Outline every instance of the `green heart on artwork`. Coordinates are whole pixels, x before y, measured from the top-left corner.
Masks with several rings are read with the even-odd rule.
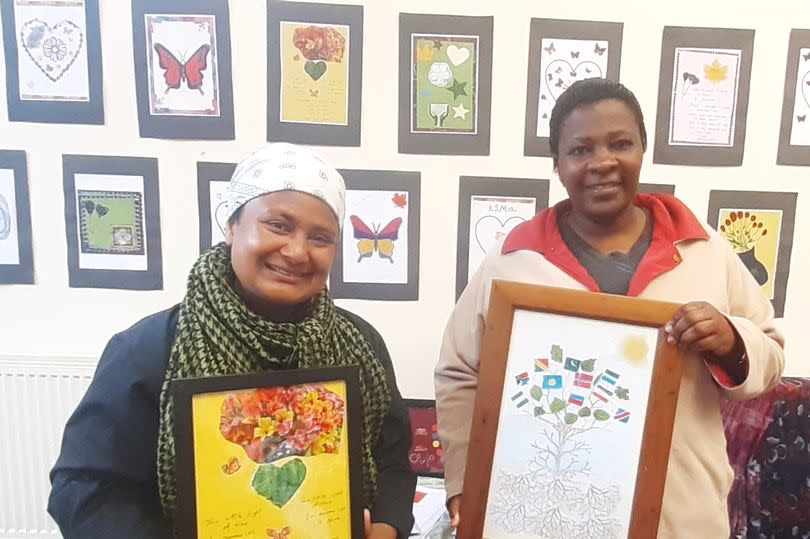
[[[318,62],[306,61],[304,68],[305,72],[316,82],[326,71],[327,67],[326,63],[322,61]]]
[[[283,466],[277,467],[271,464],[260,465],[253,476],[252,485],[255,491],[275,505],[280,508],[284,506],[300,488],[306,476],[306,467],[302,460],[297,458],[286,462]]]

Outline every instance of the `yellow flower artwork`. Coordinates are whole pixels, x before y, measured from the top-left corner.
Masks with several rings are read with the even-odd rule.
[[[704,65],[704,75],[707,80],[714,83],[725,81],[727,79],[728,67],[727,65],[723,65],[716,59],[709,65]]]

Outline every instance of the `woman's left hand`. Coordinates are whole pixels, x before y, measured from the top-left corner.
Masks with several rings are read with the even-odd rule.
[[[721,358],[731,353],[735,349],[736,334],[727,318],[723,315],[711,304],[704,302],[690,302],[680,307],[670,322],[665,325],[668,343],[678,345],[683,351],[699,354],[708,354]]]
[[[371,523],[371,518],[369,510],[365,508],[364,513],[364,521],[365,535],[366,539],[397,539],[397,532],[395,528],[385,523]]]

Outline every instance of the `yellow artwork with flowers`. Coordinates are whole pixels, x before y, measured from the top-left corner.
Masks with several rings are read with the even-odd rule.
[[[766,296],[770,299],[774,299],[774,284],[777,267],[777,258],[782,217],[782,210],[723,208],[719,212],[719,231],[731,245],[762,288]]]
[[[280,83],[280,121],[291,122],[332,125],[348,125],[349,69],[349,27],[344,25],[326,25],[281,21],[281,81],[268,81],[268,84]]]
[[[345,382],[338,381],[201,394],[195,395],[192,400],[197,526],[198,537],[239,539],[244,538],[301,539],[319,537],[339,539],[351,538],[348,441]]]

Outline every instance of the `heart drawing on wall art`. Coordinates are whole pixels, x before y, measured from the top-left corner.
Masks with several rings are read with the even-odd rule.
[[[67,20],[59,22],[52,26],[39,19],[32,19],[23,24],[20,35],[22,47],[28,56],[40,71],[53,82],[58,81],[73,65],[83,47],[84,37],[81,28],[72,22]]]
[[[486,215],[477,221],[475,225],[475,238],[481,250],[484,254],[499,240],[507,234],[514,228],[525,221],[522,217],[514,216],[502,221],[494,215]]]

